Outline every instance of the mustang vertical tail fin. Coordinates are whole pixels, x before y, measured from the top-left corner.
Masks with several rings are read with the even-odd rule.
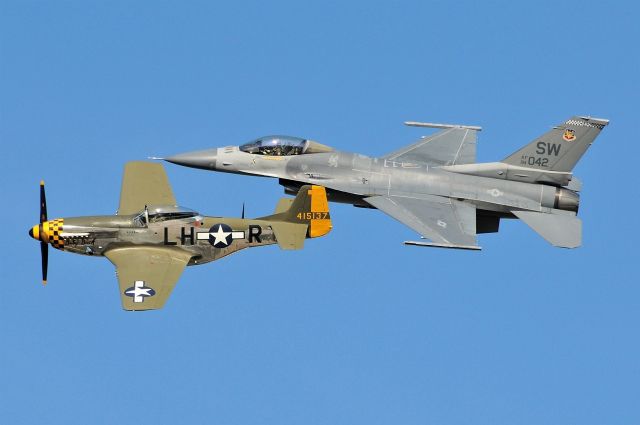
[[[576,164],[609,121],[605,119],[575,116],[560,124],[522,148],[501,162],[511,165],[548,171],[570,173]]]
[[[325,187],[312,185],[306,185],[301,187],[296,197],[287,211],[283,213],[283,217],[284,221],[309,224],[308,235],[310,238],[323,236],[328,233],[332,227]]]
[[[304,185],[299,190],[296,198],[292,200],[285,198],[280,201],[276,208],[276,214],[259,219],[270,221],[279,245],[283,249],[302,249],[305,237],[313,238],[326,235],[332,228],[325,188],[320,186]]]

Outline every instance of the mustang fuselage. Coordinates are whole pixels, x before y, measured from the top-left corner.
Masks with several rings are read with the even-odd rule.
[[[234,218],[204,217],[194,212],[190,217],[180,218],[169,218],[177,212],[165,212],[169,210],[177,210],[172,207],[159,207],[155,213],[118,216],[92,216],[63,218],[47,221],[32,228],[29,233],[35,239],[44,241],[61,250],[78,254],[94,256],[102,256],[107,251],[118,248],[141,246],[175,247],[190,252],[193,256],[188,265],[202,264],[216,260],[246,248],[277,243],[270,223],[266,221]],[[179,214],[190,215],[186,209],[179,209]]]

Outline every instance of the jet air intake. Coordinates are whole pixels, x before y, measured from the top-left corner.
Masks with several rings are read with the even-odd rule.
[[[556,190],[554,202],[554,208],[562,210],[571,211],[577,213],[579,208],[579,196],[576,192],[563,188],[557,188]]]

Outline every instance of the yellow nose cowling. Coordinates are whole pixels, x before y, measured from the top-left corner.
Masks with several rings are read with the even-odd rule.
[[[35,239],[47,243],[51,243],[54,248],[62,249],[64,246],[64,241],[61,236],[63,229],[64,219],[56,219],[54,220],[46,221],[38,225],[33,226],[29,231],[29,235]]]

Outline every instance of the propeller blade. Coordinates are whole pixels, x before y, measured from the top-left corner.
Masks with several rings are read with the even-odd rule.
[[[47,221],[47,213],[46,198],[45,191],[44,182],[45,181],[41,180],[40,185],[40,223]]]
[[[242,211],[241,218],[244,219],[245,217],[245,204],[243,201],[242,207]]]
[[[40,245],[41,250],[42,272],[42,278],[43,284],[47,284],[47,280],[48,258],[48,244],[45,242],[41,242]]]

